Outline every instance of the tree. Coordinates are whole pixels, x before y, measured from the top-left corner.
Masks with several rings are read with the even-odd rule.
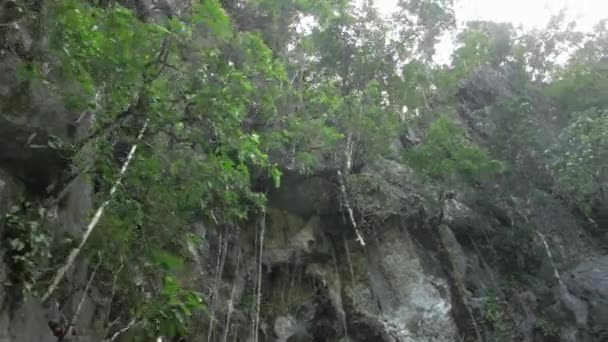
[[[573,114],[576,119],[560,134],[559,141],[553,149],[548,151],[552,157],[549,168],[555,176],[560,191],[571,194],[574,198],[589,215],[593,207],[605,206],[608,200],[606,186],[608,182],[608,124],[608,114],[605,109],[592,109]]]

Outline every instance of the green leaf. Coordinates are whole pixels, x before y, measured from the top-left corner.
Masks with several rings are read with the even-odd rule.
[[[281,179],[282,173],[278,167],[275,166],[271,168],[271,174],[275,188],[279,188],[281,183]]]

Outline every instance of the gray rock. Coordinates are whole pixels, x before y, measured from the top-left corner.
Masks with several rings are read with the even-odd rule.
[[[8,340],[2,340],[0,341],[15,342],[35,341],[38,342],[57,342],[47,324],[47,320],[45,315],[45,311],[40,302],[32,299],[27,301],[19,307],[11,318],[8,333]],[[0,331],[0,337],[5,337],[1,335],[2,330]]]
[[[587,303],[573,295],[569,292],[566,286],[560,286],[558,296],[562,304],[574,317],[575,322],[577,327],[581,328],[585,327],[588,321],[588,307]]]
[[[295,327],[296,323],[293,317],[289,316],[280,316],[275,319],[274,328],[274,332],[277,337],[277,342],[286,342],[290,337],[294,335],[295,331]]]
[[[22,189],[21,185],[10,175],[1,169],[0,170],[0,214],[3,214],[14,202],[21,193]]]
[[[445,280],[426,273],[421,264],[420,257],[409,234],[390,227],[378,227],[384,231],[381,235],[379,245],[371,244],[366,247],[368,255],[367,264],[369,286],[372,297],[379,307],[381,314],[380,324],[384,327],[384,333],[399,342],[446,341],[455,341],[457,334],[457,329],[451,315],[451,300]],[[355,302],[355,306],[361,308],[361,313],[371,311],[372,303],[356,303],[355,297],[350,299]]]
[[[565,280],[568,290],[572,295],[585,301],[588,306],[589,323],[591,332],[597,336],[608,337],[608,256],[604,256],[599,258],[581,263],[565,275]]]
[[[69,186],[69,190],[58,213],[58,219],[60,224],[68,233],[74,237],[79,238],[84,231],[89,220],[89,216],[93,210],[93,186],[90,181],[89,182],[85,176],[79,176],[73,180]]]
[[[468,109],[473,111],[484,108],[500,98],[512,96],[514,92],[511,88],[510,82],[507,76],[503,73],[488,66],[484,66],[473,71],[469,77],[460,81],[458,85],[458,96],[461,103],[466,105]]]
[[[457,280],[463,283],[466,276],[467,266],[467,260],[465,255],[461,246],[458,242],[452,231],[447,225],[442,225],[438,227],[440,236],[452,263],[454,267],[455,276]]]
[[[322,249],[323,242],[320,235],[320,220],[318,216],[313,216],[307,222],[301,218],[281,210],[269,209],[267,213],[267,224],[265,242],[264,262],[269,265],[287,262],[295,258],[298,259],[317,252],[319,247]]]
[[[0,169],[0,217],[4,215],[11,205],[13,205],[22,191],[22,186],[11,177],[11,176]],[[4,308],[4,303],[5,299],[4,292],[4,284],[8,275],[8,270],[6,264],[3,262],[4,258],[4,249],[0,248],[0,308]],[[0,220],[0,236],[4,235],[4,229],[1,218]],[[0,339],[2,336],[2,330],[0,330]]]
[[[482,235],[492,230],[492,229],[487,219],[485,219],[477,212],[462,201],[455,197],[444,200],[443,209],[443,219],[453,233],[454,234],[459,237],[464,236],[468,237]]]
[[[334,186],[331,181],[327,178],[319,176],[308,176],[293,172],[286,172],[281,179],[282,185],[279,189],[271,189],[269,196],[269,205],[274,208],[281,209],[300,216],[305,217],[317,214],[325,214],[334,213],[338,211],[340,207],[332,195]]]

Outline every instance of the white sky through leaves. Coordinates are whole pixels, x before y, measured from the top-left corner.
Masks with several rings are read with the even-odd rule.
[[[551,16],[556,14],[562,9],[566,9],[567,19],[576,21],[580,29],[591,29],[595,23],[602,19],[608,18],[608,0],[454,0],[457,21],[461,23],[473,20],[489,20],[501,22],[510,22],[517,26],[521,24],[526,28],[541,28],[546,24]],[[376,0],[378,8],[385,13],[390,13],[398,0]]]
[[[596,23],[603,19],[608,19],[608,0],[454,0],[454,6],[457,22],[461,28],[465,22],[477,20],[486,20],[498,22],[510,22],[516,27],[521,25],[524,29],[541,29],[547,24],[551,17],[565,9],[566,21],[575,21],[579,30],[590,31]],[[450,37],[444,37],[437,47],[436,63],[449,63],[454,46]],[[388,15],[395,9],[398,0],[375,0],[378,8],[383,14]]]

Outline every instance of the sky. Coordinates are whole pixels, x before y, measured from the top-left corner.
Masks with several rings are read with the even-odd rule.
[[[454,0],[456,17],[458,23],[474,20],[489,20],[503,22],[509,22],[530,29],[543,27],[548,21],[552,15],[556,14],[562,9],[566,9],[567,19],[575,20],[580,29],[587,30],[591,29],[595,23],[602,19],[608,18],[608,0]],[[376,0],[378,8],[387,14],[396,4],[397,0]]]
[[[561,9],[566,9],[566,21],[576,21],[578,29],[585,31],[590,31],[596,23],[603,19],[608,19],[608,0],[454,0],[454,6],[457,23],[461,26],[468,21],[479,20],[487,20],[499,22],[510,22],[516,27],[521,25],[524,29],[537,29],[545,27],[552,16],[559,13]],[[441,64],[449,63],[451,54],[454,48],[453,40],[446,35],[437,46],[437,54],[434,59]],[[375,0],[378,7],[381,12],[388,15],[395,7],[398,0]]]

